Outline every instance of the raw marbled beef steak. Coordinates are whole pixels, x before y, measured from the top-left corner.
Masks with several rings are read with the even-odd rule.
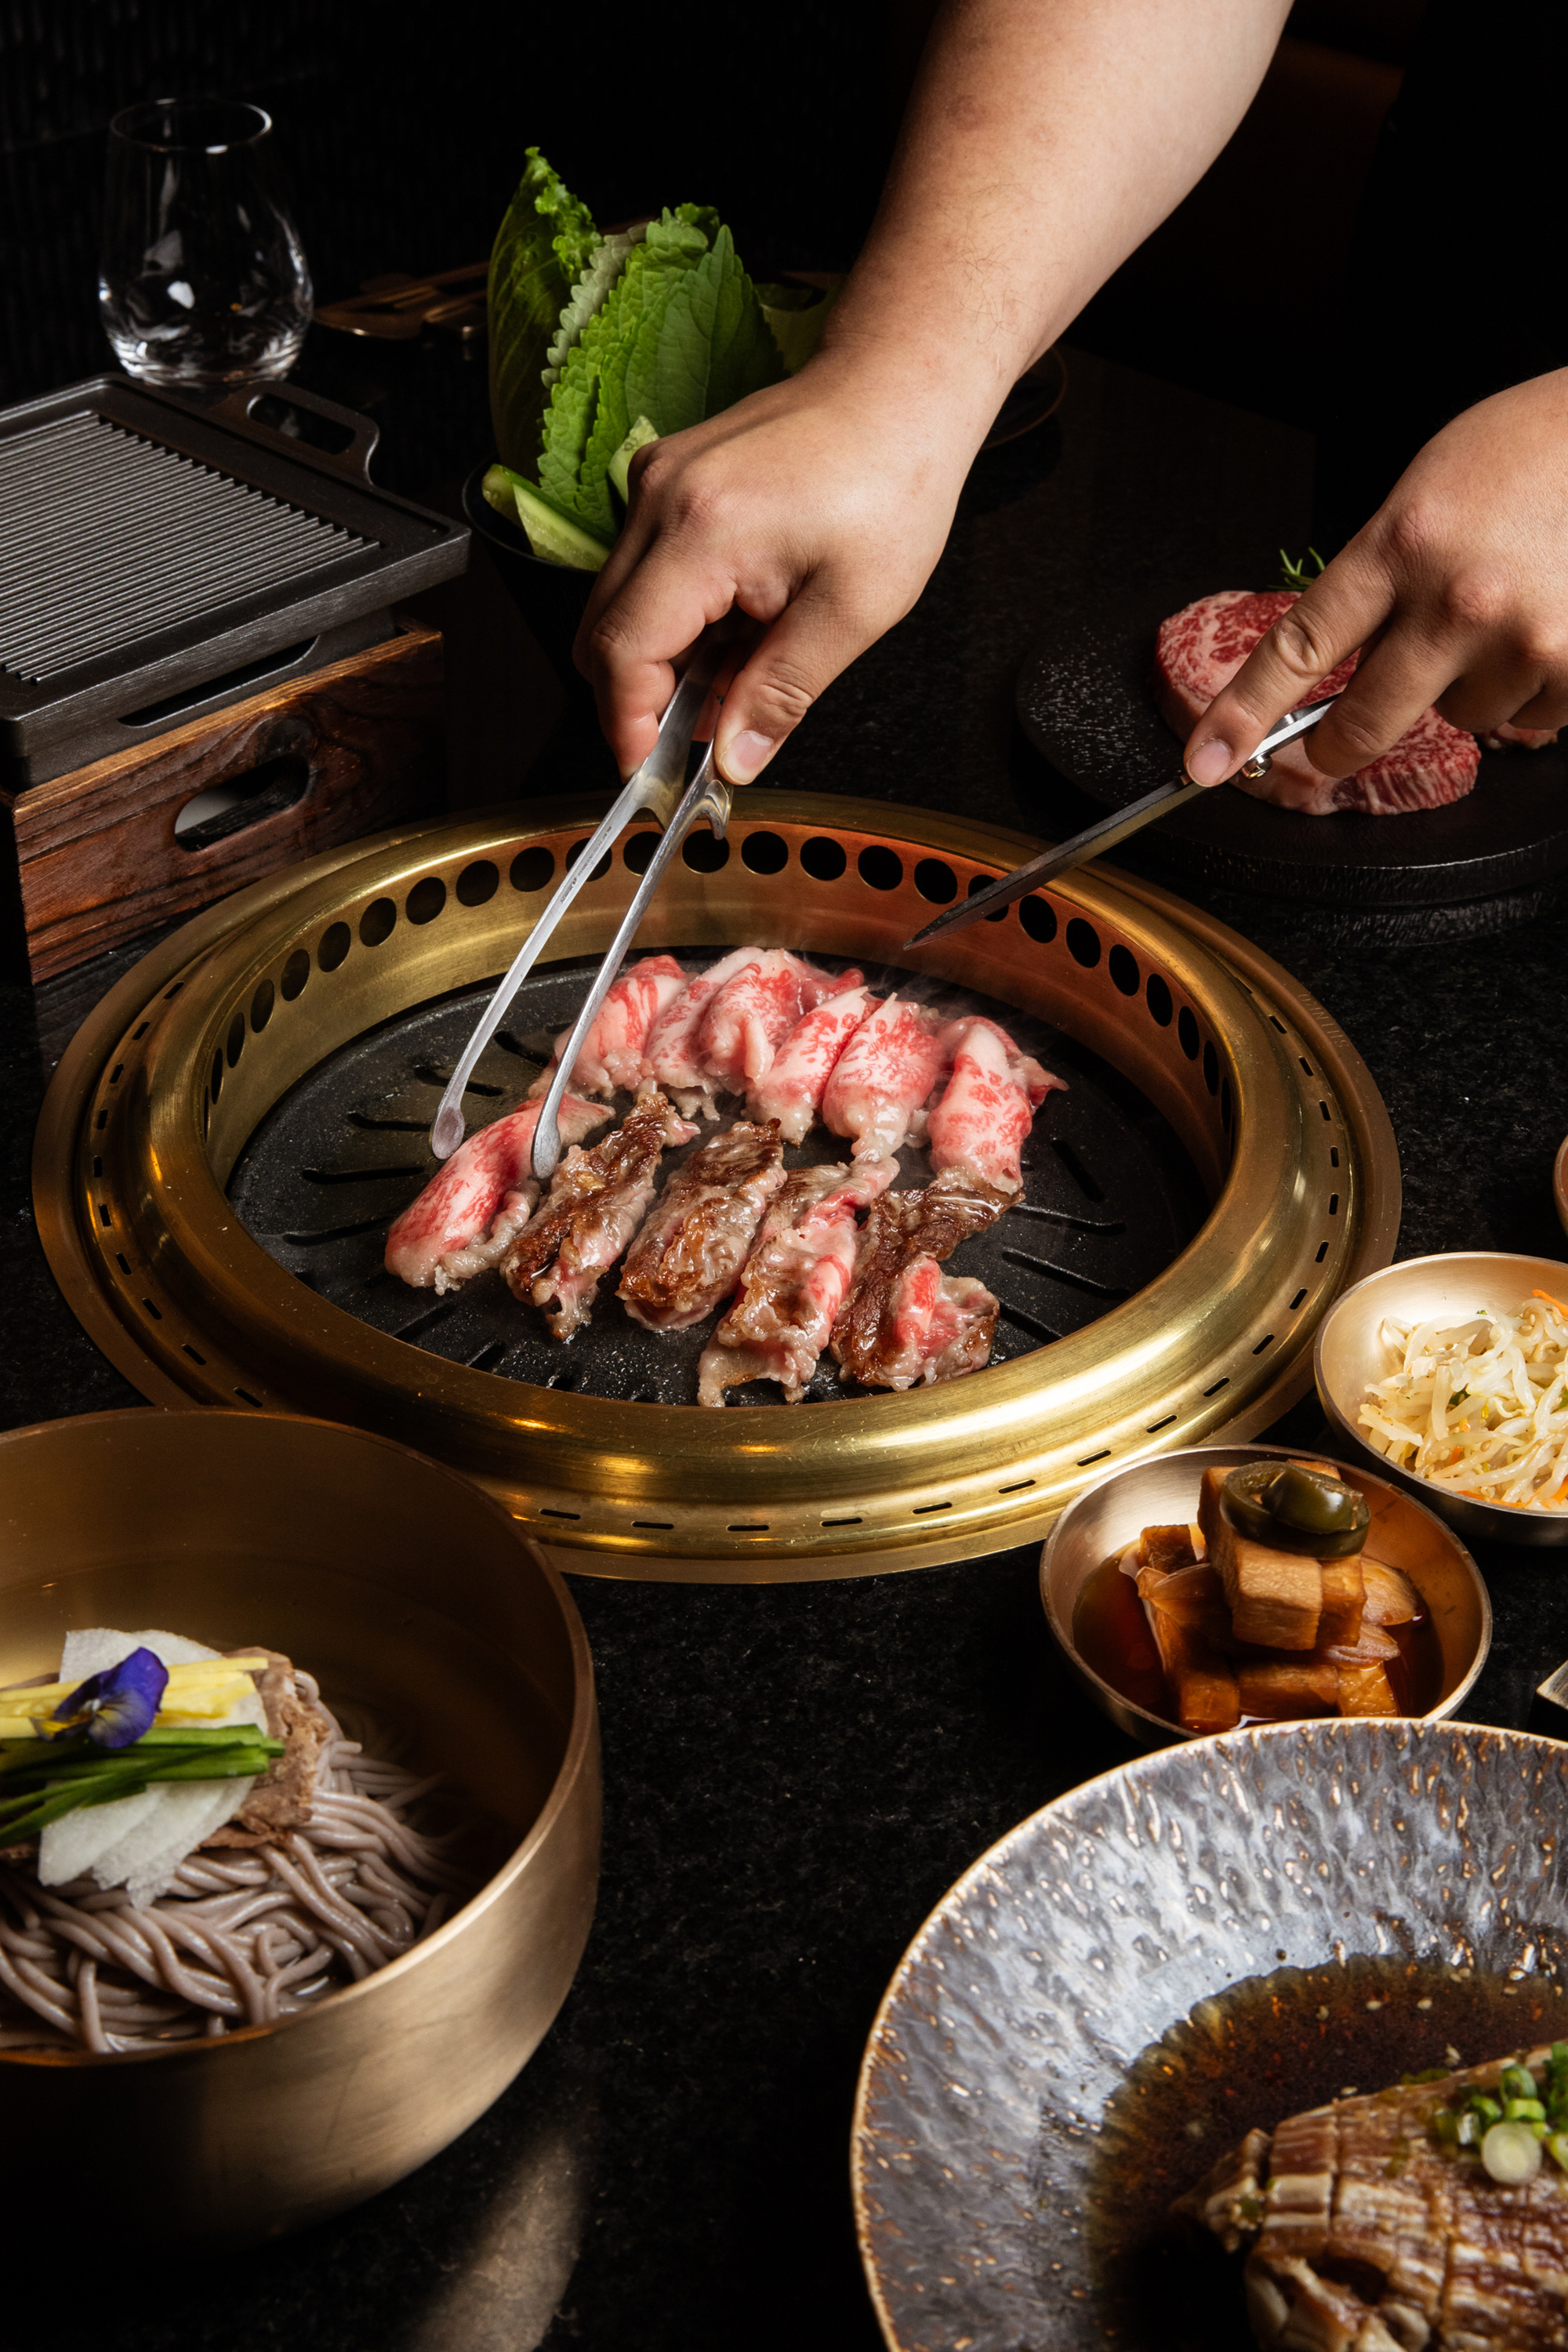
[[[1276,751],[1269,774],[1257,782],[1234,778],[1244,791],[1278,805],[1317,816],[1346,812],[1383,815],[1439,806],[1468,794],[1479,773],[1479,751],[1476,740],[1428,709],[1389,751],[1355,775],[1341,779],[1326,777],[1314,769],[1299,741]],[[1275,621],[1297,601],[1296,591],[1255,592],[1227,591],[1203,597],[1165,620],[1159,630],[1152,683],[1162,715],[1184,739]],[[1342,690],[1348,684],[1360,656],[1353,653],[1302,698],[1309,701]]]

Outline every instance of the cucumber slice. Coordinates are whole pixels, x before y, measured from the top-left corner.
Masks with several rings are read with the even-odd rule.
[[[504,465],[496,463],[486,471],[481,487],[484,499],[510,523],[517,524],[520,520],[512,484],[514,478]]]
[[[485,499],[509,519],[521,524],[535,556],[568,567],[596,572],[605,562],[609,550],[605,545],[549,502],[535,486],[509,468],[498,464],[488,470],[482,487]]]
[[[629,503],[629,463],[637,450],[661,436],[646,415],[638,415],[607,467],[608,478],[624,503]]]

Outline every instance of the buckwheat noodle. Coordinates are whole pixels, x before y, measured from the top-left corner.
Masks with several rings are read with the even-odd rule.
[[[43,1888],[29,1864],[0,1864],[0,2048],[84,2047],[100,2055],[154,2049],[289,2017],[393,1960],[438,1927],[454,1896],[464,1901],[474,1882],[448,1858],[453,1837],[423,1834],[408,1818],[436,1781],[365,1756],[321,1705],[315,1680],[296,1669],[296,1691],[326,1716],[331,1733],[321,1754],[309,1826],[289,1832],[282,1845],[195,1852],[182,1865],[170,1889],[147,1909],[133,1910],[125,1886],[103,1889],[89,1875],[58,1888]]]

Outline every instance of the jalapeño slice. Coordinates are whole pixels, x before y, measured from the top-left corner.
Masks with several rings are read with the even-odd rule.
[[[1245,1465],[1228,1474],[1224,1486],[1223,1509],[1237,1533],[1277,1549],[1326,1559],[1347,1556],[1361,1549],[1371,1519],[1368,1506],[1360,1495],[1330,1475],[1291,1464],[1266,1461]]]

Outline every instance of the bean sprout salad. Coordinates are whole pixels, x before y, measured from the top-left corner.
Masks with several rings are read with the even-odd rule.
[[[1537,1291],[1511,1314],[1479,1308],[1471,1319],[1453,1324],[1436,1318],[1414,1325],[1388,1317],[1383,1327],[1384,1340],[1399,1358],[1399,1368],[1367,1391],[1357,1418],[1373,1446],[1397,1467],[1472,1499],[1531,1510],[1568,1509],[1568,1309],[1544,1291]]]

